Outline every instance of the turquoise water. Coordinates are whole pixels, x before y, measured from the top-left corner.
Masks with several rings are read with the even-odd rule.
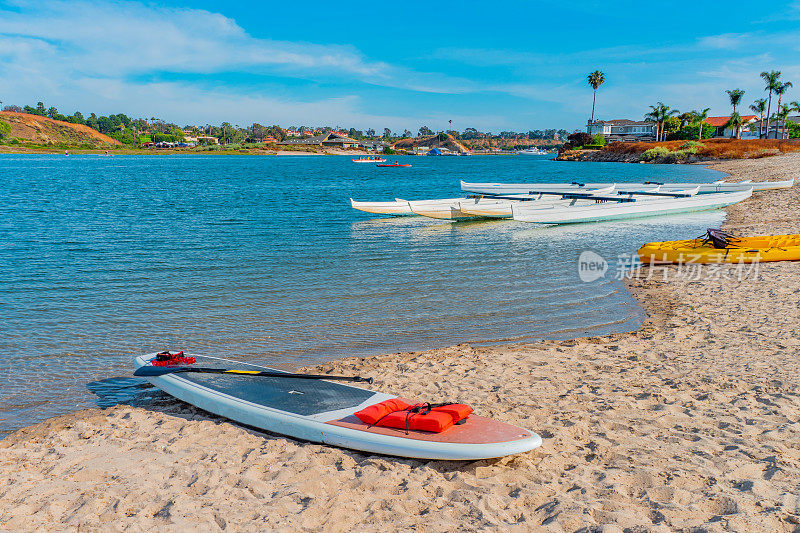
[[[130,374],[132,356],[172,347],[288,368],[337,358],[447,346],[455,343],[558,338],[635,329],[642,320],[641,310],[613,276],[590,283],[578,280],[577,255],[589,247],[612,261],[618,254],[634,252],[642,242],[694,236],[721,222],[721,212],[569,227],[537,227],[511,221],[453,223],[419,218],[378,218],[351,209],[347,200],[413,199],[457,196],[459,181],[571,181],[714,180],[720,175],[699,167],[556,162],[539,157],[408,158],[413,168],[386,169],[354,164],[346,157],[168,156],[114,156],[0,155],[0,369],[0,433],[52,415],[121,398],[140,381],[105,379]]]

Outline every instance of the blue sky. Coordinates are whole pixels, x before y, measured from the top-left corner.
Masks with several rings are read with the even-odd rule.
[[[0,101],[21,105],[41,100],[63,112],[125,113],[135,117],[156,117],[181,124],[230,122],[237,124],[323,125],[417,131],[422,124],[434,129],[474,127],[491,131],[582,127],[591,112],[592,93],[584,78],[595,68],[605,72],[607,80],[598,93],[597,117],[639,119],[658,99],[681,111],[710,106],[712,116],[729,113],[724,89],[744,88],[746,105],[763,94],[759,72],[775,68],[798,86],[788,94],[789,100],[800,100],[800,1],[747,3],[716,2],[671,2],[669,7],[649,2],[539,2],[535,1],[420,3],[222,2],[11,1],[0,1]]]

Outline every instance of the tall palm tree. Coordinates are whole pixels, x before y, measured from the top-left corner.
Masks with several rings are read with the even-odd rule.
[[[604,73],[598,70],[597,70],[588,74],[587,79],[588,84],[593,88],[593,102],[591,119],[590,124],[594,123],[596,96],[597,89],[604,83],[605,79]],[[586,133],[591,133],[590,128]]]
[[[699,127],[698,140],[702,140],[702,135],[704,120],[708,118],[708,113],[710,110],[710,108],[705,108],[697,112],[696,110],[691,112],[693,119],[699,123]]]
[[[745,91],[738,88],[733,90],[726,90],[727,95],[728,94],[730,102],[733,108],[733,113],[737,112],[737,107],[740,103],[745,93]]]
[[[759,114],[759,137],[760,139],[761,128],[764,124],[764,114],[766,111],[767,104],[767,100],[763,98],[756,100],[753,104],[749,106],[749,109],[755,113]]]
[[[778,82],[774,88],[774,92],[778,97],[778,101],[776,109],[776,116],[781,108],[781,103],[782,95],[788,91],[793,85],[791,82],[787,81],[783,83]],[[778,131],[779,125],[776,121],[776,140],[778,137]]]
[[[779,83],[779,80],[782,72],[773,70],[771,71],[763,71],[760,75],[766,83],[764,90],[769,91],[769,94],[767,108],[767,116],[769,121],[771,106],[771,100],[773,91]],[[765,138],[768,138],[769,126],[767,126],[765,136]]]
[[[652,111],[645,115],[645,121],[655,122],[657,125],[656,142],[664,139],[664,122],[670,117],[681,113],[675,109],[671,109],[662,102],[659,101],[655,106],[650,105]]]

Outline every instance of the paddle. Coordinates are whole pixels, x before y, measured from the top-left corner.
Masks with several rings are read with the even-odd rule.
[[[176,373],[203,373],[224,374],[300,379],[313,379],[334,380],[373,383],[373,378],[369,377],[325,375],[303,374],[263,371],[256,371],[199,367],[169,366],[151,366],[143,366],[134,371],[134,376],[143,377],[153,377]]]

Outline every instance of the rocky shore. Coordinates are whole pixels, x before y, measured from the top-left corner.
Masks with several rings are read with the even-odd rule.
[[[318,372],[353,373],[375,377],[375,388],[433,401],[456,398],[471,404],[478,413],[532,429],[545,439],[540,449],[499,460],[449,463],[383,457],[301,442],[247,429],[170,399],[146,409],[122,405],[61,416],[11,434],[0,443],[0,530],[223,530],[444,531],[489,529],[508,531],[797,531],[800,526],[800,413],[800,263],[777,263],[761,265],[755,276],[739,279],[732,276],[682,277],[675,266],[642,272],[627,283],[650,317],[637,332],[626,334],[484,348],[462,345],[435,350],[339,360],[313,369]],[[755,193],[751,199],[729,208],[726,228],[745,234],[799,233],[800,185],[790,189]],[[800,154],[763,159],[717,162],[711,167],[731,173],[733,179],[779,180],[800,175]]]

